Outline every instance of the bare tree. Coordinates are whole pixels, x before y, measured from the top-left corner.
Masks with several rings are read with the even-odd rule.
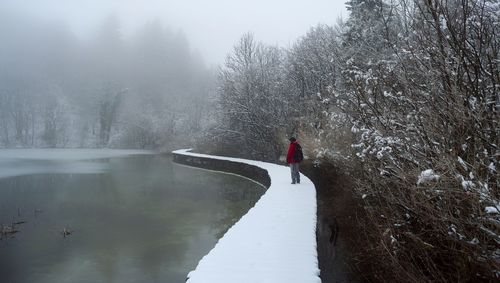
[[[279,48],[267,46],[255,42],[252,34],[245,34],[236,45],[232,54],[227,57],[225,66],[220,70],[220,85],[219,92],[220,98],[222,124],[219,128],[222,140],[236,154],[243,154],[257,158],[272,160],[278,160],[282,151],[281,144],[286,128],[290,126],[287,120],[292,120],[290,116],[290,105],[295,102],[285,82],[284,61],[284,53]]]

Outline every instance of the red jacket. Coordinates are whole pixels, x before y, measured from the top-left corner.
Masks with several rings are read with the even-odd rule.
[[[297,141],[293,141],[295,142],[290,143],[288,150],[287,157],[287,163],[300,163],[297,161],[295,161],[293,157],[294,157],[295,151],[295,147],[298,142]]]

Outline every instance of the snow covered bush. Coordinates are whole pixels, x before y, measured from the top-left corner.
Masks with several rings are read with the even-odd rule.
[[[500,176],[497,170],[499,161],[500,113],[498,54],[499,5],[487,0],[458,2],[434,1],[353,1],[349,2],[351,14],[347,22],[342,44],[345,48],[342,67],[343,84],[336,84],[337,92],[343,92],[339,106],[348,114],[357,141],[351,146],[364,172],[358,180],[358,194],[363,195],[370,215],[382,241],[375,242],[373,248],[392,257],[387,272],[392,269],[407,280],[475,280],[495,277],[498,271],[498,252],[500,248],[500,219],[493,209],[500,199]],[[453,260],[445,266],[441,262]]]

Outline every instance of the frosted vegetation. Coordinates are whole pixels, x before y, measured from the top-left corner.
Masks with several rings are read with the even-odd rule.
[[[126,39],[119,34],[119,24],[111,18],[94,37],[86,41],[77,39],[64,29],[27,21],[19,23],[5,15],[0,15],[0,36],[3,43],[0,62],[0,147],[93,147],[170,148],[198,141],[201,149],[217,153],[278,162],[290,134],[297,135],[308,157],[317,164],[332,163],[356,181],[355,189],[366,214],[366,250],[358,257],[378,265],[374,278],[404,282],[489,280],[500,277],[500,206],[499,145],[500,133],[499,50],[500,4],[494,0],[437,1],[407,0],[351,0],[346,3],[351,15],[334,26],[320,25],[312,28],[288,49],[259,43],[251,33],[243,35],[215,77],[191,50],[183,35],[153,22]]]
[[[404,282],[489,280],[500,277],[500,217],[498,204],[500,199],[499,150],[500,127],[499,22],[500,8],[498,1],[484,0],[457,1],[353,0],[347,2],[350,16],[335,26],[320,25],[313,28],[287,50],[258,43],[251,34],[244,35],[222,68],[219,79],[220,111],[218,124],[212,128],[212,137],[220,147],[213,150],[276,161],[286,146],[286,135],[297,134],[307,155],[318,164],[330,162],[353,177],[368,219],[366,223],[367,246],[359,257],[379,266],[374,270],[373,279]]]

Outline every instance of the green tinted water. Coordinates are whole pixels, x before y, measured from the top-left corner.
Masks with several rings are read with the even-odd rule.
[[[265,190],[251,181],[234,176],[194,169],[172,164],[170,156],[151,155],[88,161],[100,168],[108,168],[100,174],[39,174],[4,178],[0,179],[0,224],[10,225],[14,222],[27,221],[15,227],[20,231],[10,237],[4,235],[0,242],[0,282],[184,282],[188,272],[196,267],[197,262],[212,248],[225,231],[252,207]],[[72,234],[63,237],[63,229],[71,230]],[[35,166],[44,166],[44,161],[37,160]],[[71,162],[67,162],[64,166],[71,166]]]

